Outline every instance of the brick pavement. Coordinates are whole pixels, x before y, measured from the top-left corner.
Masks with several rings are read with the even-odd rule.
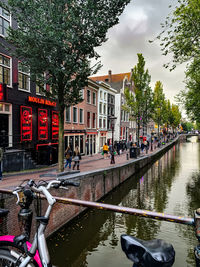
[[[20,172],[13,174],[8,174],[4,175],[2,180],[0,182],[0,189],[12,189],[19,185],[20,183],[26,179],[32,179],[36,181],[41,180],[47,180],[54,179],[56,178],[48,177],[40,177],[40,175],[48,174],[46,173],[51,173],[56,175],[57,169],[57,165],[53,166],[51,166],[43,169],[24,172]],[[100,154],[94,154],[96,155],[88,156],[83,156],[81,161],[80,162],[80,172],[85,172],[106,168],[110,166],[113,166],[113,164],[110,164],[110,158],[104,159],[104,157]],[[127,151],[123,151],[125,152],[120,155],[116,155],[115,158],[115,166],[123,164],[127,162],[128,162],[127,157],[127,152],[129,157],[129,152]],[[69,169],[65,169],[65,171],[69,172]],[[144,156],[146,154],[144,154],[140,156]]]

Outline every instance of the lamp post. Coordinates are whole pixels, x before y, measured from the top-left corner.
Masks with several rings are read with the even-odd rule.
[[[111,156],[111,160],[110,164],[115,164],[114,151],[114,127],[115,119],[117,119],[117,118],[113,116],[110,116],[108,117],[111,122],[112,136],[112,145]]]

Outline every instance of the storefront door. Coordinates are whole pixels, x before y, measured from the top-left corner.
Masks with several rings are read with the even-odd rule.
[[[0,147],[8,147],[9,129],[8,124],[8,115],[6,114],[0,114]]]

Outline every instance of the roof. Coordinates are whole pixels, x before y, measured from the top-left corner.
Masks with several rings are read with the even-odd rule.
[[[111,75],[111,79],[112,79],[110,82],[110,75],[106,75],[93,77],[89,77],[91,80],[96,81],[103,81],[107,82],[116,83],[124,80],[124,79],[126,75],[129,81],[131,73],[129,71],[128,73],[112,74]]]

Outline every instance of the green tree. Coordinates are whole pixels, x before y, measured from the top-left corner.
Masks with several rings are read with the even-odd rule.
[[[165,23],[162,24],[163,31],[161,33],[157,38],[161,40],[161,44],[163,53],[165,55],[172,53],[173,57],[172,63],[164,65],[167,67],[171,65],[171,69],[174,69],[178,63],[188,62],[195,58],[200,59],[200,37],[199,33],[200,29],[200,4],[199,0],[178,0],[178,4],[172,14],[167,17]]]
[[[52,91],[44,94],[57,100],[59,113],[59,171],[63,171],[64,153],[64,110],[66,106],[70,106],[76,104],[82,100],[79,94],[79,90],[87,85],[87,77],[95,73],[101,66],[99,62],[93,67],[90,64],[90,59],[100,57],[94,49],[106,41],[106,34],[109,28],[110,28],[119,22],[119,17],[130,0],[38,0],[9,0],[5,5],[1,0],[1,5],[13,15],[18,24],[18,28],[9,28],[7,41],[11,43],[15,48],[12,53],[27,66],[30,68],[31,75],[31,79],[35,80],[41,88],[44,83],[50,84]]]
[[[130,115],[130,119],[136,121],[136,137],[138,145],[139,145],[139,134],[140,128],[142,125],[142,119],[146,124],[150,117],[150,113],[149,109],[151,108],[150,100],[151,102],[151,95],[152,95],[150,86],[149,86],[151,78],[149,74],[148,70],[145,70],[145,62],[144,58],[142,54],[137,54],[138,56],[138,61],[137,65],[133,68],[131,79],[133,81],[134,85],[134,95],[127,87],[125,90],[126,106],[125,104],[124,109],[128,111]],[[146,110],[146,115],[145,113]]]
[[[181,121],[181,111],[180,113],[178,105],[172,104],[171,110],[170,123],[171,127],[172,125],[173,130],[173,132],[175,128],[178,127]]]
[[[159,81],[157,81],[155,85],[154,92],[153,96],[154,108],[153,120],[157,123],[158,127],[158,137],[160,137],[160,126],[164,123],[166,107],[165,102],[165,96],[163,92],[163,86],[161,82]]]

